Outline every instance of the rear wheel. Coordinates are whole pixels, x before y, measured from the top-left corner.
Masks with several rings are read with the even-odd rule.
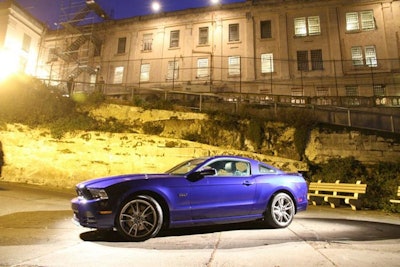
[[[143,195],[139,195],[125,202],[122,206],[117,215],[116,222],[116,226],[119,233],[126,239],[132,241],[143,241],[148,239],[157,235],[162,226],[163,220],[163,214],[162,209],[158,202],[152,197]]]
[[[295,212],[295,208],[294,203],[292,199],[288,194],[282,192],[275,195],[270,203],[265,215],[265,220],[270,227],[277,228],[284,228],[290,225],[293,219]]]

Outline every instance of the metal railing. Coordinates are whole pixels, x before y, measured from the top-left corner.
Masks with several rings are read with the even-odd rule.
[[[107,97],[123,98],[129,100],[136,98],[148,99],[148,101],[163,100],[195,110],[201,111],[212,110],[224,110],[230,112],[237,112],[241,106],[250,105],[256,105],[263,108],[272,110],[277,117],[283,108],[306,108],[312,110],[317,120],[322,123],[396,133],[400,133],[400,96],[375,96],[371,97],[331,96],[316,97],[263,94],[228,92],[197,92],[174,90],[167,87],[161,87],[145,88],[129,85],[100,84],[88,83],[74,82],[74,93],[82,93],[89,94],[97,91],[103,94]],[[54,81],[44,80],[44,82],[51,84],[57,84],[57,88],[67,94],[66,81]]]

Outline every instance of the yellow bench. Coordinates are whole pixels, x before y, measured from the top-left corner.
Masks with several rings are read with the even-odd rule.
[[[359,203],[358,198],[360,194],[365,194],[367,185],[365,184],[361,184],[361,181],[357,181],[355,184],[341,183],[339,179],[334,183],[324,183],[320,180],[317,182],[311,182],[309,185],[308,200],[312,200],[311,201],[313,205],[317,205],[317,201],[322,200],[329,203],[332,208],[340,205],[340,200],[343,199],[345,203],[351,206],[352,210],[357,210]]]
[[[400,204],[400,199],[391,199],[390,201],[391,203],[395,203]],[[400,197],[400,186],[398,186],[397,192],[397,196]]]

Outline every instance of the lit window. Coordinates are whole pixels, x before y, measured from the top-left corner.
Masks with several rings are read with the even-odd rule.
[[[176,31],[171,31],[170,36],[170,48],[175,48],[179,47],[179,45],[180,31],[178,30],[174,30]]]
[[[352,58],[353,66],[363,66],[364,64],[364,56],[365,58],[365,64],[369,67],[377,67],[377,62],[376,51],[375,46],[366,46],[364,49],[364,55],[363,52],[363,47],[359,46],[356,46],[351,48],[351,54]]]
[[[364,11],[360,12],[361,22],[362,31],[363,30],[365,31],[370,30],[374,30],[375,28],[375,24],[373,12],[374,11],[370,10],[368,11]]]
[[[117,53],[120,54],[125,53],[126,49],[126,39],[127,41],[126,37],[121,37],[123,38],[119,38],[118,41]]]
[[[209,59],[207,58],[202,58],[197,60],[197,78],[208,77],[209,77]]]
[[[272,53],[268,53],[266,54],[262,54],[261,57],[261,73],[272,73],[274,71],[273,64],[273,55]]]
[[[229,76],[233,76],[240,75],[241,71],[240,66],[240,56],[230,56],[228,59],[228,74]]]
[[[346,30],[348,31],[359,30],[359,28],[358,13],[356,12],[348,12],[350,13],[346,13]]]
[[[304,17],[300,17],[302,18],[295,18],[294,22],[295,24],[295,35],[298,36],[305,36],[307,35],[306,18]]]
[[[178,79],[179,68],[178,61],[170,61],[168,62],[167,79],[170,80],[174,80]]]
[[[308,71],[309,69],[308,55],[308,51],[297,51],[297,60],[298,70],[301,71]]]
[[[199,28],[199,45],[204,45],[208,44],[209,30],[209,28],[207,27],[203,27]]]
[[[144,34],[143,37],[143,51],[152,51],[153,34],[149,33],[151,34]]]
[[[294,21],[295,32],[295,36],[320,35],[319,34],[321,33],[320,26],[320,20],[319,16],[313,16],[309,17],[303,17],[295,18]]]
[[[321,33],[320,26],[320,20],[319,16],[311,16],[313,17],[308,17],[308,31],[309,35],[319,35]]]
[[[239,38],[239,24],[229,24],[229,42],[233,42],[241,40]]]
[[[365,49],[365,53],[366,65],[370,67],[377,67],[377,62],[375,46],[366,46]]]
[[[124,68],[123,66],[119,66],[114,69],[114,80],[113,78],[114,84],[121,84],[123,81]]]
[[[362,48],[361,46],[351,47],[351,54],[352,58],[353,66],[362,66],[363,64],[363,57]]]
[[[318,49],[316,50],[311,50],[310,52],[311,56],[311,60],[312,70],[323,70],[322,49]]]
[[[366,10],[368,11],[354,12],[350,12],[346,13],[346,30],[349,31],[357,31],[361,30],[366,31],[375,29],[375,22],[373,12],[372,10]],[[360,26],[361,23],[361,28]]]
[[[145,81],[149,81],[150,79],[150,64],[142,64],[141,67],[140,72],[141,70],[140,75],[140,80],[141,82]]]
[[[269,20],[267,21],[262,21],[260,22],[261,38],[264,39],[268,38],[272,38],[271,21]]]

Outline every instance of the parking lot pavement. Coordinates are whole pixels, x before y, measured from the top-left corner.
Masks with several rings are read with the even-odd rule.
[[[259,223],[236,224],[223,226],[190,228],[165,231],[155,238],[139,243],[123,241],[117,234],[94,231],[76,226],[71,221],[72,213],[69,206],[69,200],[74,195],[70,192],[62,193],[35,187],[0,183],[0,266],[158,266],[204,266],[215,267],[226,266],[230,267],[243,266],[400,266],[400,215],[371,211],[354,211],[346,207],[335,209],[325,206],[310,206],[308,211],[298,214],[291,225],[285,229],[265,229]]]

